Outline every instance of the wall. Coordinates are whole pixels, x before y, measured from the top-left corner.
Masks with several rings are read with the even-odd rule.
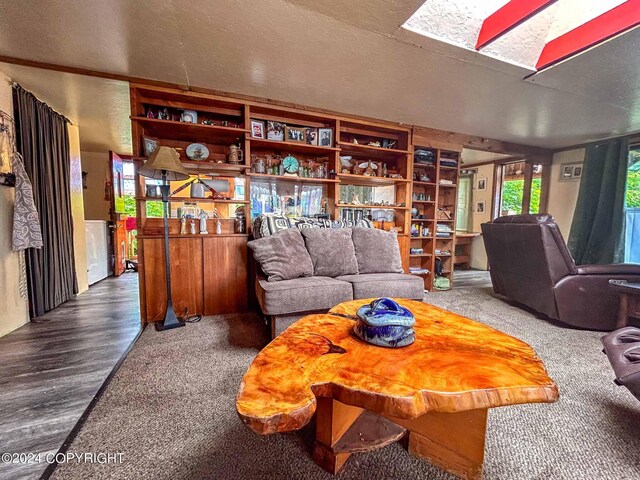
[[[23,254],[13,252],[11,246],[11,237],[13,216],[14,194],[14,188],[0,187],[0,292],[2,292],[2,308],[0,308],[0,336],[4,335],[17,328],[29,321],[27,300],[20,296],[19,287],[19,281],[21,269],[20,261]],[[12,95],[12,90],[9,78],[0,72],[0,109],[13,116]]]
[[[88,290],[88,280],[87,265],[85,219],[82,180],[82,169],[80,151],[79,129],[77,125],[68,124],[70,155],[70,182],[71,204],[73,227],[74,256],[79,294]]]
[[[481,232],[481,224],[491,221],[492,213],[492,198],[494,179],[494,164],[477,166],[478,171],[473,180],[474,181],[472,195],[472,232]],[[481,235],[472,239],[471,256],[471,260],[470,264],[471,268],[486,270],[488,269],[488,262],[483,240]],[[481,191],[477,190],[478,178],[486,178],[486,190]],[[485,200],[485,209],[483,213],[476,212],[476,202]]]
[[[547,210],[555,219],[566,242],[568,238],[570,230],[578,195],[580,185],[580,181],[559,181],[562,163],[579,163],[584,161],[585,148],[577,149],[554,153],[550,182],[548,207]]]
[[[84,191],[84,218],[88,220],[110,220],[109,210],[110,210],[109,202],[104,200],[105,184],[107,179],[109,158],[108,152],[91,152],[81,151],[82,163],[82,170],[87,173],[86,181],[88,187]]]

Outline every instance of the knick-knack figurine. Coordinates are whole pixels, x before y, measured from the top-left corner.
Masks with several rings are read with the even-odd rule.
[[[222,221],[221,223],[220,219],[216,219],[216,233],[217,235],[221,235],[222,233]]]
[[[354,205],[360,205],[361,203],[358,195],[356,194],[354,194],[352,198],[352,200],[351,204]]]
[[[195,235],[196,233],[195,222],[196,221],[192,220],[190,222],[190,234]]]
[[[199,215],[200,221],[200,234],[208,234],[207,227],[207,222],[208,214],[203,210],[202,210]]]
[[[186,226],[186,217],[182,215],[181,220],[180,234],[183,235],[187,233]]]
[[[366,168],[363,174],[363,175],[368,176],[375,176],[375,172],[373,168],[371,160],[369,160]]]

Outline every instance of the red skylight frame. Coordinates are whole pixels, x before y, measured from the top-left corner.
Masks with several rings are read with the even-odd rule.
[[[479,50],[538,13],[558,0],[511,0],[506,4],[487,18],[484,21],[479,34],[475,50]]]
[[[539,71],[605,41],[610,38],[640,25],[640,0],[627,0],[627,1],[595,18],[556,38],[545,45],[536,64],[536,70]]]

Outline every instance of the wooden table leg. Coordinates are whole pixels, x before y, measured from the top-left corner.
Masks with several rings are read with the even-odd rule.
[[[361,408],[350,406],[334,400],[323,398],[318,398],[316,425],[316,440],[313,453],[314,460],[323,468],[334,475],[340,470],[352,453],[361,452],[366,452],[384,447],[401,439],[406,434],[406,429],[379,415]]]
[[[628,319],[628,315],[629,299],[627,294],[621,292],[620,297],[619,309],[617,321],[616,328],[622,328],[627,326]]]
[[[335,475],[342,467],[352,453],[335,453],[332,448],[341,437],[358,418],[363,412],[362,408],[350,406],[329,398],[317,397],[316,420],[316,441],[314,445],[313,456],[314,461],[319,464],[322,468]]]
[[[409,452],[463,479],[482,479],[487,413],[486,408],[455,413],[445,413],[431,412],[413,420],[390,418],[394,422],[403,426],[410,432],[409,443]]]

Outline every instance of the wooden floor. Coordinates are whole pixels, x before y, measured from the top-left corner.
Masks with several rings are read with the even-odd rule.
[[[454,280],[453,284],[454,288],[475,287],[481,288],[492,287],[492,285],[489,272],[484,270],[479,270],[471,269],[467,270],[459,269],[454,269]]]
[[[0,339],[0,453],[56,453],[113,368],[139,332],[140,328],[137,273],[127,273],[118,278],[108,278],[93,286],[89,290],[34,321],[5,336]],[[37,479],[46,469],[47,463],[15,464],[0,464],[0,480]]]

